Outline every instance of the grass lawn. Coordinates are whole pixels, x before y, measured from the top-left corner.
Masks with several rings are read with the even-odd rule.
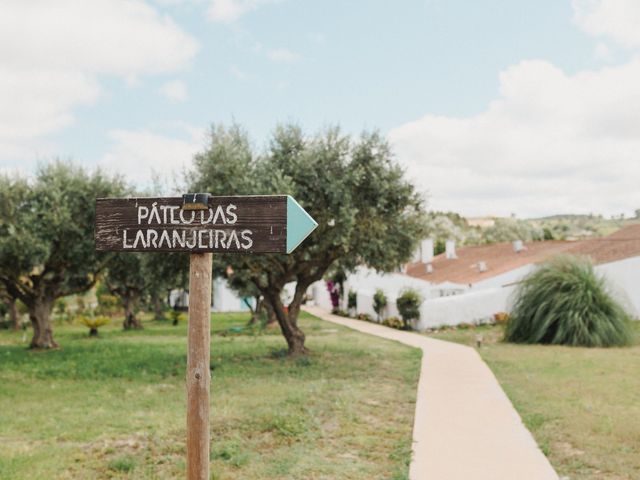
[[[573,480],[597,480],[640,479],[640,322],[634,322],[637,342],[630,348],[593,349],[572,347],[516,345],[501,343],[502,327],[479,327],[474,329],[441,331],[430,335],[436,338],[473,345],[477,334],[481,333],[485,339],[480,353],[498,379],[530,430],[558,473]]]
[[[290,359],[283,357],[284,341],[278,332],[252,333],[229,331],[231,327],[245,325],[246,314],[213,315],[212,356],[212,479],[406,479],[410,457],[412,425],[420,363],[419,351],[323,322],[303,313],[301,323],[313,353],[308,358]],[[87,329],[79,326],[56,326],[55,335],[63,349],[49,352],[28,352],[22,332],[0,331],[0,479],[155,478],[183,478],[185,467],[185,411],[186,325],[173,327],[168,323],[146,322],[144,332],[124,332],[116,325],[101,328],[99,340],[86,338]]]

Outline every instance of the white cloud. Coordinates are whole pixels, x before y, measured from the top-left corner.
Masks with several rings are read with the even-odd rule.
[[[625,65],[568,75],[546,61],[525,61],[500,73],[500,97],[493,101],[484,112],[470,117],[458,118],[429,115],[393,129],[388,135],[400,160],[408,169],[408,174],[425,190],[430,190],[432,208],[457,210],[469,215],[499,214],[506,215],[512,212],[527,216],[566,212],[622,213],[632,211],[640,206],[640,190],[636,184],[640,174],[640,125],[637,121],[637,113],[640,109],[640,58]]]
[[[101,89],[93,77],[82,73],[63,70],[12,69],[0,64],[0,135],[0,139],[21,140],[41,136],[69,125],[74,120],[70,109],[76,106],[91,104],[99,95]]]
[[[267,51],[266,56],[271,60],[277,62],[289,63],[297,61],[300,57],[300,55],[285,48],[278,48],[280,49],[275,49]]]
[[[197,42],[182,30],[167,16],[161,14],[141,0],[61,0],[54,2],[43,0],[5,0],[2,5],[0,20],[0,137],[0,143],[14,151],[28,151],[41,140],[41,136],[57,131],[73,123],[75,107],[90,105],[98,99],[101,90],[99,80],[101,75],[117,76],[132,85],[139,81],[139,76],[171,72],[184,68],[195,54],[198,47]],[[3,148],[0,158],[7,158],[7,151]]]
[[[213,21],[228,23],[234,22],[247,13],[256,9],[265,4],[277,3],[280,0],[212,0],[208,12],[209,19]]]
[[[640,47],[640,2],[636,0],[571,0],[574,12],[574,20],[583,30],[591,35],[608,37],[624,46],[634,48]]]
[[[135,74],[150,74],[170,72],[184,67],[197,51],[197,42],[184,32],[167,16],[161,14],[141,0],[60,0],[53,2],[42,0],[8,0],[3,2],[3,14],[0,18],[0,62],[18,68],[67,69],[124,76]]]
[[[598,42],[594,50],[594,55],[596,59],[603,61],[610,61],[612,58],[612,53],[608,46],[602,42]]]
[[[180,137],[169,136],[148,130],[123,130],[119,129],[109,132],[109,137],[112,141],[111,147],[98,163],[102,167],[110,171],[119,172],[140,187],[149,187],[154,174],[180,181],[185,171],[190,167],[193,156],[204,147],[204,130],[191,127],[184,127],[185,134]]]
[[[178,102],[182,102],[186,100],[188,96],[186,84],[182,81],[178,80],[173,80],[175,81],[170,81],[161,86],[159,90],[159,93],[164,96],[171,101]]]

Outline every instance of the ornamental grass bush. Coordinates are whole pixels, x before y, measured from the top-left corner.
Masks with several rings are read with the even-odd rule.
[[[630,317],[623,307],[614,297],[604,277],[597,275],[591,262],[587,258],[566,255],[553,258],[542,264],[526,277],[515,292],[515,301],[505,331],[505,339],[510,342],[531,344],[535,343],[595,347],[623,346],[630,343],[632,336],[630,325]]]

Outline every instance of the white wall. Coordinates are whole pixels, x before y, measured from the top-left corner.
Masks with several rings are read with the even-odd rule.
[[[415,327],[419,331],[442,326],[451,326],[463,323],[477,323],[491,318],[495,313],[507,310],[510,297],[515,287],[497,287],[470,291],[461,295],[431,299],[423,302],[420,311],[420,318]]]
[[[247,311],[249,308],[235,292],[228,287],[226,281],[221,278],[215,278],[213,281],[212,291],[213,301],[212,311],[217,312],[228,312]],[[251,301],[253,306],[253,298]]]
[[[373,295],[377,289],[383,289],[389,302],[383,317],[399,316],[395,303],[395,299],[404,288],[413,288],[419,291],[425,299],[430,297],[433,285],[429,282],[402,274],[395,273],[379,274],[372,270],[364,268],[360,268],[348,276],[344,284],[345,293],[342,299],[341,309],[347,310],[347,298],[349,290],[354,290],[357,294],[357,313],[366,313],[376,320],[376,314],[373,308]],[[325,280],[313,283],[308,292],[316,305],[328,310],[333,309]]]
[[[614,292],[623,303],[625,303],[630,313],[637,318],[640,316],[640,256],[604,264],[596,266],[596,271],[604,275],[610,282],[613,288]]]
[[[496,276],[474,283],[472,289],[496,288],[512,284],[519,281],[532,271],[535,266],[532,264],[528,264],[523,266]],[[491,268],[490,263],[487,267]]]

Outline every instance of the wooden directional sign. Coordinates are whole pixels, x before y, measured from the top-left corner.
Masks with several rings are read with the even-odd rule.
[[[170,252],[174,251],[236,253],[291,253],[318,225],[292,197],[285,195],[263,196],[209,196],[205,194],[189,194],[182,197],[105,199],[96,199],[95,239],[97,250],[108,251]]]

